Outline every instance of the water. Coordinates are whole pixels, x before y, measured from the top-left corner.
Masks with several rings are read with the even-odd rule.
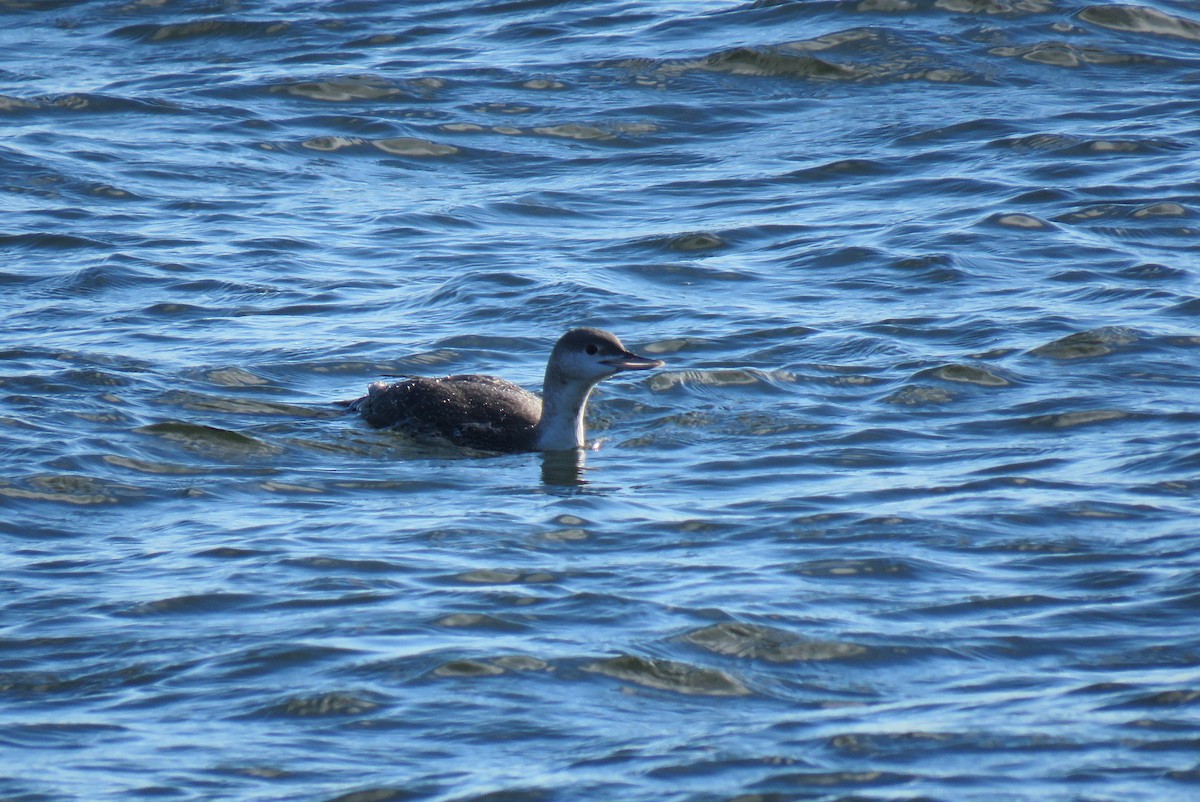
[[[973,0],[826,2],[33,3],[5,3],[0,36],[0,188],[3,306],[0,334],[0,798],[22,800],[167,798],[365,800],[1195,799],[1200,778],[1200,571],[1197,566],[1200,142],[1200,10],[1191,2],[1120,5]],[[472,458],[369,429],[331,405],[389,374],[491,371],[536,388],[549,346],[567,326],[603,325],[668,368],[606,382],[592,404],[593,450],[582,460],[541,454]]]

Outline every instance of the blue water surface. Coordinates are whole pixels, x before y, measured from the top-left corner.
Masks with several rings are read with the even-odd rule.
[[[1200,8],[1190,1],[1120,4],[1025,0],[860,0],[856,2],[285,2],[11,1],[0,8],[0,799],[141,799],[732,802],[803,800],[1194,800],[1200,792],[1200,503]],[[552,342],[575,325],[603,326],[667,367],[603,383],[589,408],[593,449],[577,454],[475,455],[369,427],[335,404],[390,376],[488,371],[537,389]]]

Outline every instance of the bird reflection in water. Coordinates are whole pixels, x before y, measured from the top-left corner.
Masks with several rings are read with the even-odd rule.
[[[542,453],[542,480],[543,484],[554,487],[579,488],[585,487],[589,482],[585,477],[587,449],[571,449],[573,450],[550,451]]]

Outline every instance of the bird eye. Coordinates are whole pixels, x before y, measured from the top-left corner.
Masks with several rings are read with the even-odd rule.
[[[588,355],[595,355],[598,351],[598,347],[594,344],[588,344],[585,350]]]

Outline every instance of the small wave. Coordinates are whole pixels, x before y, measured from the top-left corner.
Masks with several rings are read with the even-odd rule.
[[[112,32],[114,36],[139,40],[143,42],[156,43],[198,39],[250,38],[273,37],[289,30],[292,26],[287,22],[279,22],[212,19],[162,25],[140,24],[123,27]]]
[[[860,158],[841,159],[788,173],[785,178],[807,183],[812,181],[843,182],[850,182],[884,177],[895,174],[898,169],[880,161]]]
[[[829,79],[852,80],[862,78],[867,74],[865,70],[833,63],[805,53],[793,53],[772,49],[743,47],[710,55],[701,62],[694,62],[695,67],[716,72],[725,72],[737,75],[768,76],[817,79]]]
[[[1050,153],[1083,156],[1124,154],[1179,150],[1188,147],[1185,143],[1175,138],[1163,137],[1089,137],[1059,133],[1036,133],[993,140],[991,144],[996,147],[1022,151],[1044,151]]]
[[[781,798],[793,798],[794,789],[820,789],[817,793],[839,799],[870,798],[853,792],[858,789],[869,790],[890,786],[902,786],[919,780],[920,776],[915,774],[873,770],[856,771],[848,770],[830,771],[796,771],[776,772],[758,782],[755,786],[767,789],[778,787],[788,789],[788,793]],[[801,791],[806,797],[812,792]],[[759,798],[771,798],[769,794]]]
[[[982,368],[970,365],[956,364],[951,364],[923,371],[916,377],[930,377],[951,382],[972,384],[985,387],[1006,387],[1012,384],[1008,379]]]
[[[338,103],[354,100],[361,101],[393,100],[399,98],[414,98],[416,95],[405,87],[375,75],[363,75],[332,78],[316,81],[306,81],[290,82],[273,85],[268,90],[273,93],[281,92],[306,99]]]
[[[108,250],[114,247],[114,243],[69,234],[46,232],[33,232],[21,234],[0,235],[0,246],[7,247],[57,251],[65,251],[83,249]]]
[[[77,721],[43,721],[34,723],[14,722],[5,727],[0,737],[0,745],[25,749],[60,749],[83,750],[126,737],[130,729],[120,725],[81,720]],[[0,690],[7,694],[24,696],[66,693],[77,689],[81,683],[74,679],[64,679],[45,673],[6,673],[0,673]],[[6,777],[5,786],[9,784]]]
[[[387,561],[364,559],[348,559],[320,556],[289,558],[284,560],[284,564],[291,566],[317,571],[323,573],[330,571],[348,571],[354,573],[383,574],[400,572],[404,570],[404,566]]]
[[[767,371],[752,369],[725,368],[719,369],[672,371],[665,371],[657,373],[649,379],[648,384],[651,389],[657,392],[667,391],[679,387],[695,387],[704,386],[713,387],[764,386],[774,387],[784,384],[791,384],[797,381],[796,375],[786,371]]]
[[[743,696],[751,693],[740,681],[725,672],[662,659],[649,659],[631,655],[624,655],[591,663],[584,667],[585,671],[593,672],[653,689],[670,691],[690,695],[717,696]]]
[[[1132,413],[1126,411],[1114,409],[1091,410],[1075,411],[1036,416],[1024,419],[1025,423],[1036,427],[1059,428],[1071,428],[1080,426],[1130,418]]]
[[[728,622],[692,631],[681,637],[683,641],[718,654],[778,663],[793,662],[816,662],[860,657],[868,652],[867,648],[856,643],[810,640],[802,638],[785,631],[759,625],[732,622]]]
[[[499,676],[511,671],[522,672],[537,672],[553,670],[553,666],[539,659],[521,655],[507,655],[485,660],[465,659],[454,660],[443,664],[434,669],[432,675],[439,677],[474,678]]]
[[[137,288],[149,288],[162,282],[157,277],[126,264],[111,262],[84,268],[53,282],[46,292],[54,297],[88,297],[100,295],[110,291]]]
[[[940,405],[952,402],[957,396],[952,392],[942,387],[930,387],[918,385],[911,385],[899,389],[883,400],[888,403],[904,406],[917,406]]]
[[[1057,226],[1047,221],[1030,214],[1022,213],[999,213],[988,216],[984,222],[1006,228],[1010,228],[1030,230],[1042,230],[1046,231],[1057,230]]]
[[[1133,5],[1112,5],[1096,6],[1087,6],[1076,14],[1077,18],[1085,22],[1120,31],[1174,37],[1200,42],[1200,23],[1186,18],[1173,15],[1152,7]]]
[[[434,676],[473,678],[495,676],[505,673],[502,668],[482,661],[462,659],[448,662],[440,666],[433,671]]]
[[[260,709],[254,713],[256,717],[282,718],[343,717],[359,717],[375,712],[383,706],[382,698],[376,695],[341,691],[332,691],[319,695],[294,697]]]
[[[1066,42],[1051,41],[1024,45],[994,47],[988,52],[994,55],[1019,58],[1027,61],[1054,66],[1075,68],[1085,65],[1140,65],[1161,61],[1145,55],[1120,53],[1096,46],[1081,46]]]
[[[886,558],[849,559],[828,559],[807,561],[795,567],[793,572],[806,576],[826,578],[869,578],[910,579],[918,574],[917,565],[909,561],[897,560]]]
[[[233,457],[259,457],[276,455],[282,452],[283,448],[245,434],[217,427],[187,422],[171,421],[143,426],[133,430],[139,433],[150,435],[177,444],[190,451],[202,454]]]
[[[162,598],[129,605],[116,614],[133,617],[167,615],[191,615],[221,612],[255,603],[260,599],[252,594],[216,592],[212,593],[190,594]]]
[[[1175,201],[1164,200],[1147,203],[1113,203],[1092,205],[1059,216],[1054,220],[1071,223],[1092,223],[1117,220],[1132,221],[1146,221],[1156,218],[1190,218],[1196,216],[1196,211],[1191,207]]]
[[[36,99],[32,100],[6,95],[0,95],[0,112],[7,113],[30,111],[36,110],[42,108],[43,104]]]
[[[327,418],[325,411],[320,411],[285,402],[276,402],[253,398],[228,397],[209,395],[193,391],[171,391],[159,399],[160,403],[177,408],[200,412],[221,412],[237,414],[283,416],[294,418]],[[158,424],[158,429],[143,428],[149,433],[184,437],[185,431],[169,429],[170,424]],[[229,437],[230,442],[252,442],[253,438],[240,439],[246,436],[218,429],[213,438]]]
[[[299,144],[306,149],[330,153],[345,150],[349,150],[364,153],[372,149],[391,155],[422,158],[451,156],[460,152],[458,147],[415,137],[392,137],[375,140],[339,135],[324,135],[305,140]]]
[[[436,626],[454,629],[469,629],[501,632],[506,631],[519,631],[527,628],[524,625],[498,616],[481,613],[451,613],[440,617],[433,622]]]
[[[1099,357],[1108,355],[1120,348],[1138,341],[1141,336],[1137,330],[1126,327],[1102,327],[1093,330],[1072,334],[1033,349],[1029,353],[1035,356],[1064,360]]]
[[[89,476],[68,474],[45,474],[32,476],[18,482],[0,479],[0,496],[12,499],[57,502],[80,506],[113,505],[145,496],[145,491],[138,487]]]
[[[556,581],[556,577],[552,574],[544,572],[523,572],[500,569],[478,569],[465,572],[454,577],[455,582],[476,585],[504,585],[516,583],[544,583]]]

